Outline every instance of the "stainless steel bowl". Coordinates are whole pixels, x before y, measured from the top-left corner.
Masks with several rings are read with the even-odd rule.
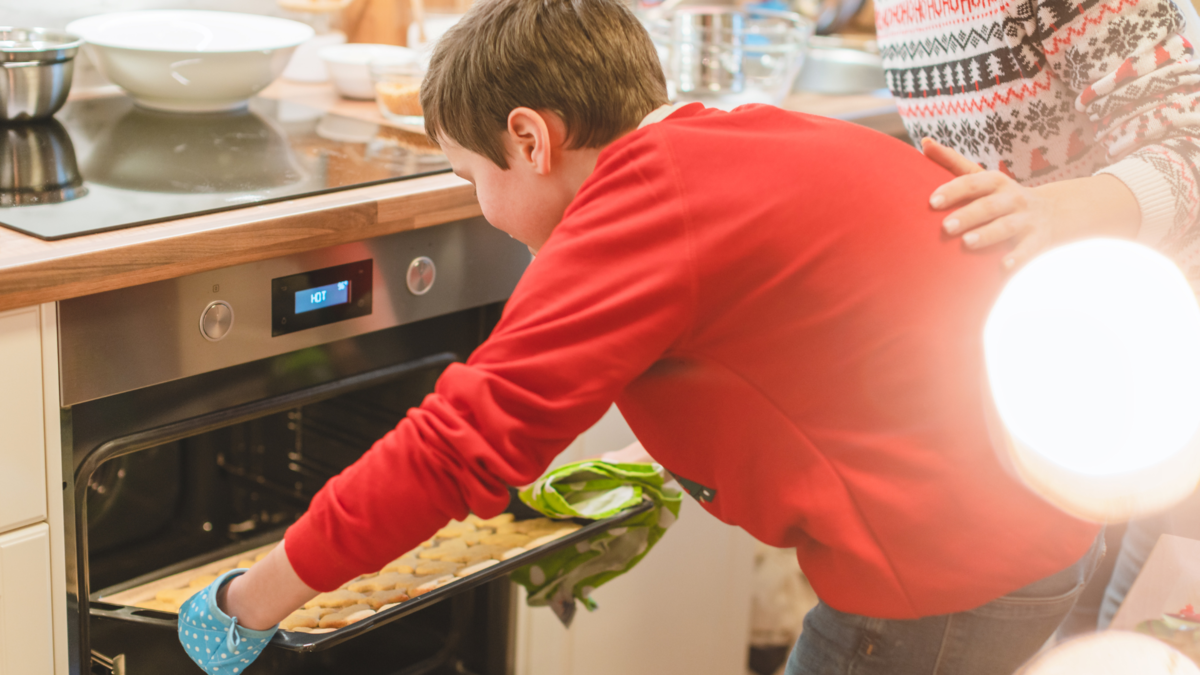
[[[52,119],[0,128],[0,207],[23,206],[64,202],[84,196],[87,192],[77,166],[73,145],[67,132],[57,120]]]
[[[71,85],[75,56],[83,40],[70,34],[37,28],[0,27],[0,68],[3,76],[0,80],[0,121],[16,121],[49,118],[64,104]]]
[[[856,40],[834,36],[819,36],[811,39],[806,60],[793,86],[793,91],[843,95],[868,93],[887,87],[881,58],[873,41]]]

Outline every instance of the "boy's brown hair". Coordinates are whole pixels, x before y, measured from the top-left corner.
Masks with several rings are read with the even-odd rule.
[[[433,55],[420,95],[427,132],[433,141],[444,135],[465,149],[483,155],[503,169],[509,168],[501,139],[510,111],[518,107],[553,112],[562,118],[567,128],[568,148],[600,148],[636,127],[645,115],[667,102],[665,79],[655,49],[645,29],[620,0],[479,0],[459,23],[442,37]]]

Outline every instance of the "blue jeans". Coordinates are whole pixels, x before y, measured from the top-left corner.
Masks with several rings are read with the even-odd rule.
[[[1105,553],[1102,533],[1088,553],[1070,567],[975,609],[954,614],[934,616],[913,620],[887,620],[843,613],[821,602],[805,616],[803,631],[789,659],[785,675],[1010,675],[1043,646],[1069,611]]]
[[[1100,631],[1108,628],[1149,556],[1160,535],[1169,530],[1163,518],[1152,518],[1130,521],[1128,525],[1118,553],[1112,575],[1106,588],[1097,623]]]

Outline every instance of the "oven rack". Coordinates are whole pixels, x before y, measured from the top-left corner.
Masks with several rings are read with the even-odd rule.
[[[647,501],[606,519],[593,521],[573,519],[583,528],[507,560],[406,601],[342,628],[325,633],[278,631],[269,644],[295,652],[316,652],[332,647],[381,626],[464,592],[495,580],[561,549],[584,541],[652,508],[654,503]],[[277,530],[205,554],[101,590],[91,594],[89,609],[92,615],[176,630],[177,614],[111,603],[104,600],[125,591],[160,581],[172,576],[186,574],[206,565],[268,547],[282,540],[283,530]],[[515,499],[508,511],[529,517],[541,516]]]

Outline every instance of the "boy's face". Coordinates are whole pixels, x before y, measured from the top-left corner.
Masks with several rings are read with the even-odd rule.
[[[441,139],[441,146],[456,174],[474,184],[483,214],[492,225],[526,245],[535,253],[542,247],[560,221],[579,188],[594,169],[600,149],[572,149],[565,146],[566,128],[555,114],[517,108],[510,115],[507,130],[501,134],[509,169],[502,169],[486,157],[466,149],[449,138]]]
[[[483,214],[490,224],[526,245],[536,253],[546,241],[561,218],[568,204],[560,203],[540,185],[539,177],[510,161],[510,169],[503,170],[488,158],[468,150],[447,139],[442,142],[442,149],[448,158],[455,174],[472,183]]]

